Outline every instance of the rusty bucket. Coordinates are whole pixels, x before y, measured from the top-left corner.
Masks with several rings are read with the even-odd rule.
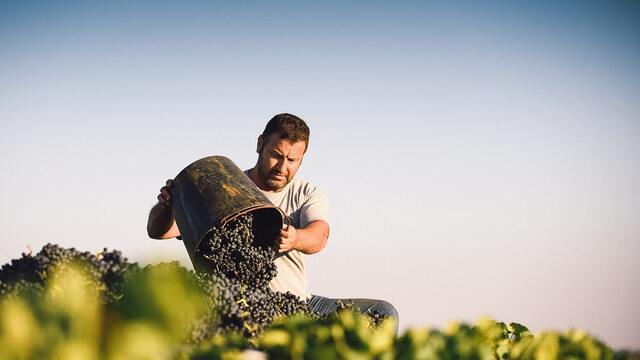
[[[243,214],[251,213],[254,217],[253,224],[253,230],[256,241],[261,244],[273,244],[283,226],[286,216],[278,207],[274,206],[243,171],[228,158],[221,156],[209,156],[194,162],[181,171],[175,178],[172,190],[172,200],[171,209],[181,234],[182,239],[194,267],[198,271],[207,270],[202,268],[204,264],[200,250],[200,246],[204,238],[216,227],[224,226],[228,222]]]

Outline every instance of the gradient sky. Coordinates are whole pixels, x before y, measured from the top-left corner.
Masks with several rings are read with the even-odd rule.
[[[497,2],[327,2],[310,4],[289,2],[134,1],[92,2],[0,1],[0,208],[3,247],[0,264],[49,242],[96,252],[105,247],[122,250],[130,260],[146,263],[173,258],[191,266],[180,241],[152,241],[145,234],[146,218],[161,185],[194,160],[213,154],[229,156],[242,168],[250,168],[256,160],[255,143],[267,120],[276,113],[291,112],[307,120],[313,134],[299,177],[317,183],[332,202],[331,238],[325,251],[307,258],[312,293],[338,297],[371,297],[389,300],[399,309],[402,328],[420,325],[442,326],[453,320],[473,321],[482,315],[525,324],[535,331],[584,328],[616,348],[640,346],[640,120],[640,5],[637,1]]]

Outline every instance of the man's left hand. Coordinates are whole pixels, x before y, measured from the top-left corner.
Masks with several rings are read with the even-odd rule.
[[[297,248],[299,241],[299,234],[297,229],[292,226],[288,226],[288,228],[280,230],[280,235],[276,241],[277,247],[278,252],[282,253],[287,252],[296,248]]]

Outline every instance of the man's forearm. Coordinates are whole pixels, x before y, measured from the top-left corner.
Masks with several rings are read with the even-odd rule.
[[[328,223],[322,220],[318,220],[308,224],[305,228],[297,230],[298,236],[296,249],[306,254],[313,254],[319,252],[326,246],[329,233],[329,227]]]
[[[175,225],[175,221],[171,212],[170,208],[163,206],[158,203],[151,209],[148,220],[147,229],[149,237],[156,239],[168,238],[177,236],[180,234],[174,235],[170,232],[174,229],[177,230],[177,226]]]

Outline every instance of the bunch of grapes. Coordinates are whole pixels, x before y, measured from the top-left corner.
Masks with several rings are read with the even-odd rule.
[[[121,298],[124,290],[126,273],[139,267],[136,263],[129,263],[119,250],[109,251],[105,248],[101,253],[95,254],[79,251],[74,248],[65,248],[49,243],[42,248],[37,254],[23,253],[21,258],[13,259],[10,263],[3,265],[0,271],[0,297],[9,296],[15,296],[28,294],[36,296],[42,295],[47,283],[55,270],[73,263],[81,267],[89,276],[96,290],[101,289],[100,294],[103,303],[113,304]]]
[[[253,215],[245,214],[219,227],[214,227],[200,246],[198,250],[198,255],[201,261],[197,267],[201,271],[211,273],[218,276],[222,276],[253,288],[265,288],[277,273],[276,267],[273,261],[276,254],[275,249],[256,240],[253,227]]]
[[[306,302],[289,292],[282,293],[271,290],[268,285],[278,272],[273,261],[276,254],[274,248],[265,245],[255,237],[252,214],[244,214],[222,226],[213,228],[198,250],[201,261],[198,266],[200,282],[203,290],[210,295],[210,315],[196,326],[192,334],[192,340],[196,343],[217,333],[239,332],[250,338],[257,336],[277,318],[298,313],[311,313]]]
[[[259,288],[252,288],[229,278],[208,274],[199,274],[200,286],[209,296],[209,314],[195,325],[191,333],[191,342],[197,343],[216,334],[241,333],[247,338],[255,338],[276,319],[298,313],[310,314],[308,305],[298,297],[289,292],[284,293],[273,291],[267,286]]]
[[[345,302],[341,300],[336,300],[337,307],[337,311],[349,310],[356,313],[360,313],[365,316],[366,316],[369,321],[370,325],[375,328],[380,326],[387,317],[383,314],[375,310],[368,309],[363,312],[352,302],[354,301],[348,300]]]

